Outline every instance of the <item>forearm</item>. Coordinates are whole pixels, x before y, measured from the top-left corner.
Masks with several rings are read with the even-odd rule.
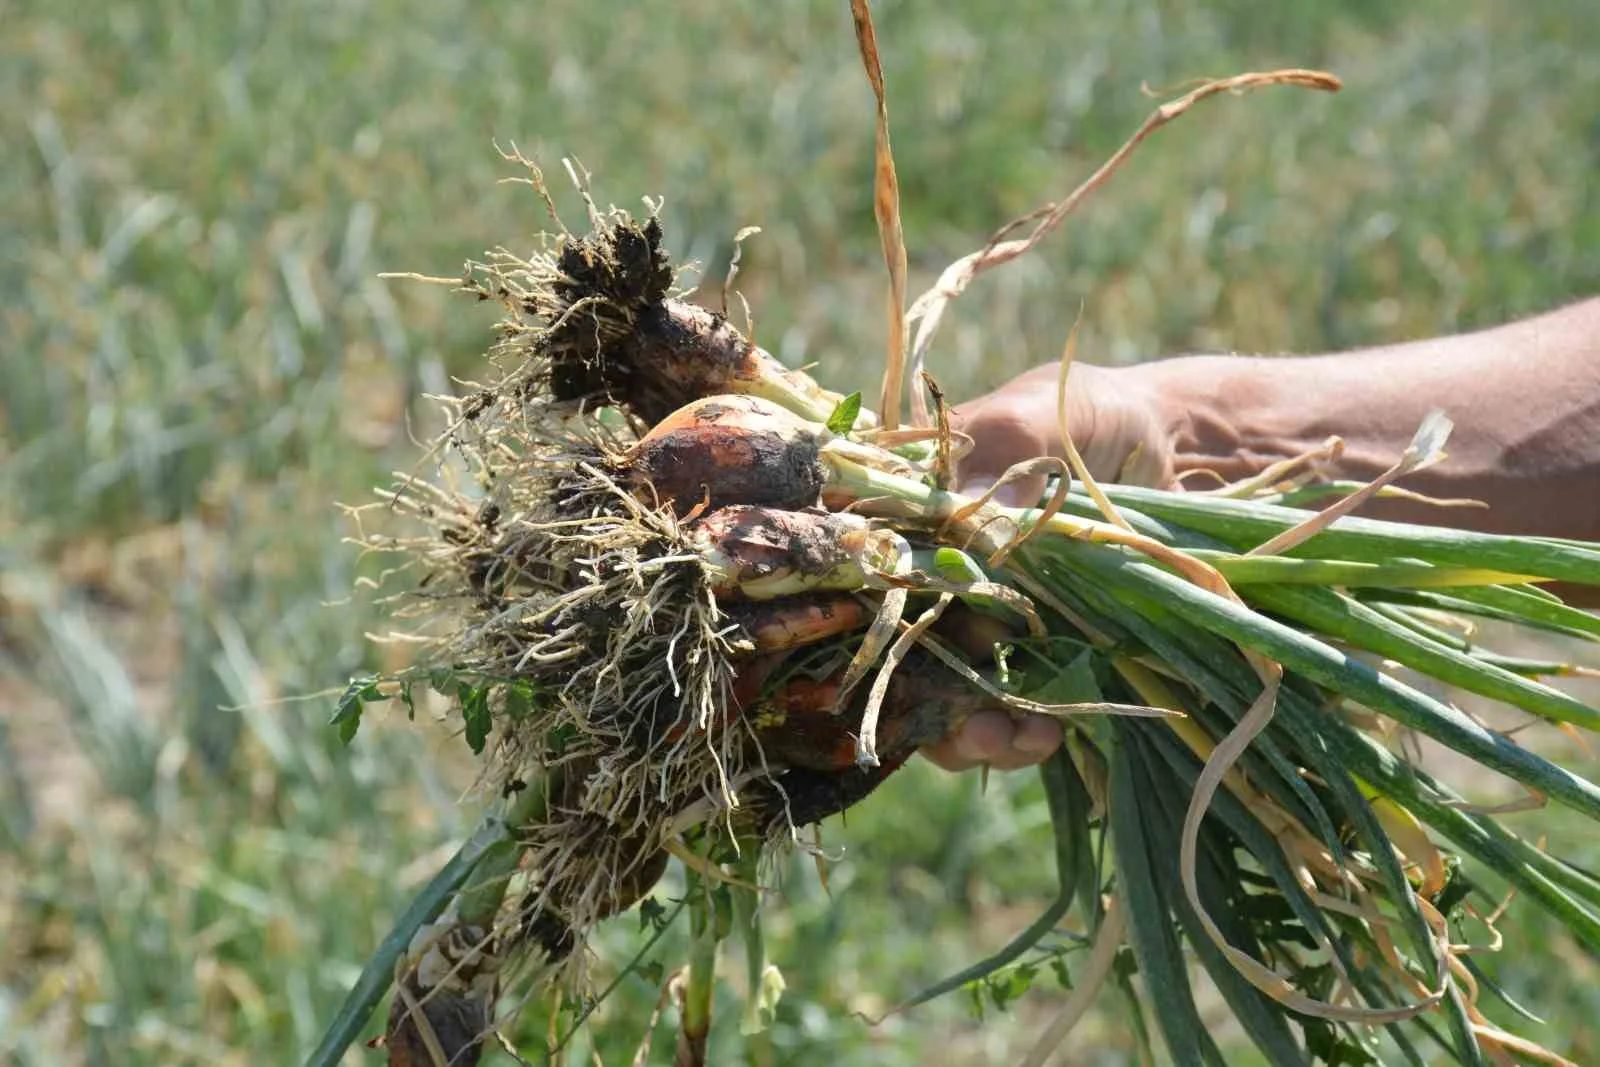
[[[1600,540],[1600,300],[1590,300],[1554,313],[1477,333],[1336,355],[1298,358],[1188,357],[1148,365],[1140,371],[1148,376],[1174,438],[1178,472],[1208,468],[1231,480],[1257,472],[1271,462],[1308,451],[1335,434],[1346,442],[1342,456],[1324,469],[1331,476],[1368,480],[1393,464],[1430,408],[1442,408],[1456,424],[1445,463],[1404,479],[1403,486],[1433,496],[1482,500],[1489,508],[1440,513],[1436,508],[1393,502],[1377,503],[1365,513],[1396,519],[1442,523],[1496,532]]]

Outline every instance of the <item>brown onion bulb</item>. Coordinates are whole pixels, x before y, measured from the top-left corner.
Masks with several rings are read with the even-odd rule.
[[[629,450],[622,463],[630,489],[649,503],[672,503],[680,517],[701,509],[740,504],[799,509],[819,504],[825,474],[820,456],[821,429],[771,402],[748,396],[726,395],[699,399],[670,414]]]

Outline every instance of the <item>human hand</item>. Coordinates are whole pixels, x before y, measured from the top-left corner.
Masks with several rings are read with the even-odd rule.
[[[1117,368],[1077,365],[1070,370],[1066,396],[1066,425],[1092,476],[1109,482],[1164,487],[1174,483],[1174,432],[1160,405],[1150,366]],[[953,410],[952,425],[973,439],[974,448],[960,463],[958,482],[963,495],[978,496],[1014,464],[1042,456],[1065,457],[1058,422],[1058,365],[1050,364],[1032,369],[992,392]],[[996,500],[1013,506],[1033,503],[1043,494],[1044,477],[1009,482],[998,491]]]
[[[1155,390],[1140,368],[1113,369],[1078,364],[1070,371],[1066,400],[1066,425],[1092,476],[1116,482],[1164,486],[1174,483],[1174,435],[1160,408]],[[1042,456],[1064,457],[1058,422],[1058,366],[1051,364],[1028,371],[990,394],[954,409],[952,425],[973,439],[975,448],[959,463],[958,482],[962,494],[977,497],[994,484],[1009,466]],[[976,712],[942,742],[922,749],[923,755],[947,770],[958,771],[985,764],[1002,771],[1027,767],[1045,760],[1061,743],[1063,735],[1059,721],[1041,715],[1012,716],[996,709]],[[1002,485],[994,498],[1004,505],[1025,505],[1039,500],[1046,484],[1044,476],[1034,476]]]

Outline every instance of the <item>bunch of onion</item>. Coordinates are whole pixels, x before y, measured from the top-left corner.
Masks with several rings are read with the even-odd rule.
[[[1055,475],[1038,507],[1009,509],[950,493],[952,436],[942,428],[896,431],[760,350],[722,318],[675,298],[658,222],[593,210],[591,233],[556,237],[531,258],[501,252],[472,267],[460,288],[507,309],[491,358],[497,376],[452,405],[440,451],[454,477],[402,479],[385,503],[419,521],[419,534],[362,540],[403,556],[418,580],[395,601],[425,641],[421,666],[355,691],[369,697],[405,693],[426,678],[458,699],[468,738],[484,757],[486,791],[505,802],[396,925],[313,1062],[333,1062],[399,968],[388,1038],[392,1063],[474,1062],[503,992],[524,982],[588,980],[585,938],[597,923],[636,904],[677,854],[702,894],[721,883],[749,892],[762,850],[796,841],[795,830],[861,801],[916,750],[985,706],[1063,715],[1069,741],[1042,771],[1053,821],[1061,893],[1043,916],[997,955],[911,999],[907,1007],[1017,961],[1066,920],[1092,938],[1062,1018],[1041,1041],[1037,1063],[1061,1040],[1128,944],[1174,1063],[1222,1062],[1193,999],[1186,944],[1271,1064],[1351,1055],[1381,1025],[1390,1054],[1419,1062],[1560,1058],[1515,1034],[1472,952],[1497,943],[1490,879],[1526,895],[1591,951],[1600,951],[1600,880],[1527,841],[1404,756],[1395,739],[1420,733],[1545,799],[1600,820],[1600,788],[1406,680],[1422,675],[1563,727],[1595,728],[1600,712],[1539,679],[1581,668],[1502,657],[1479,647],[1456,620],[1487,619],[1593,640],[1600,623],[1539,588],[1546,581],[1600,583],[1600,545],[1489,536],[1339,517],[1383,485],[1280,492],[1265,483],[1222,496],[1098,486],[1044,460],[1013,473]],[[682,993],[682,1056],[692,1062],[703,1039],[719,924],[696,902],[695,948]],[[1434,460],[1448,424],[1431,422],[1391,474]],[[1295,507],[1314,492],[1356,495],[1324,512]]]

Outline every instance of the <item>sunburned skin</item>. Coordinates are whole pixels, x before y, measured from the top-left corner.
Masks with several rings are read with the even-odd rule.
[[[1590,299],[1550,313],[1479,332],[1314,357],[1187,356],[1123,368],[1076,365],[1069,375],[1065,421],[1096,478],[1161,487],[1207,488],[1252,476],[1277,462],[1313,451],[1332,434],[1345,441],[1341,454],[1318,465],[1329,478],[1369,481],[1395,462],[1430,409],[1442,408],[1455,424],[1446,461],[1403,479],[1402,487],[1433,498],[1479,500],[1488,507],[1445,507],[1401,500],[1375,500],[1360,513],[1371,517],[1503,534],[1600,540],[1600,299]],[[976,443],[960,467],[962,493],[974,496],[1014,463],[1042,455],[1061,455],[1057,405],[1058,365],[1039,367],[954,411],[954,424]],[[958,732],[924,753],[952,771],[983,764],[1005,769],[1037,764],[1060,744],[1060,724],[1047,719],[987,713],[972,717]],[[1038,498],[1044,484],[1041,478],[1002,485],[999,497],[1010,504]],[[1557,587],[1555,591],[1577,606],[1600,607],[1600,588]]]

